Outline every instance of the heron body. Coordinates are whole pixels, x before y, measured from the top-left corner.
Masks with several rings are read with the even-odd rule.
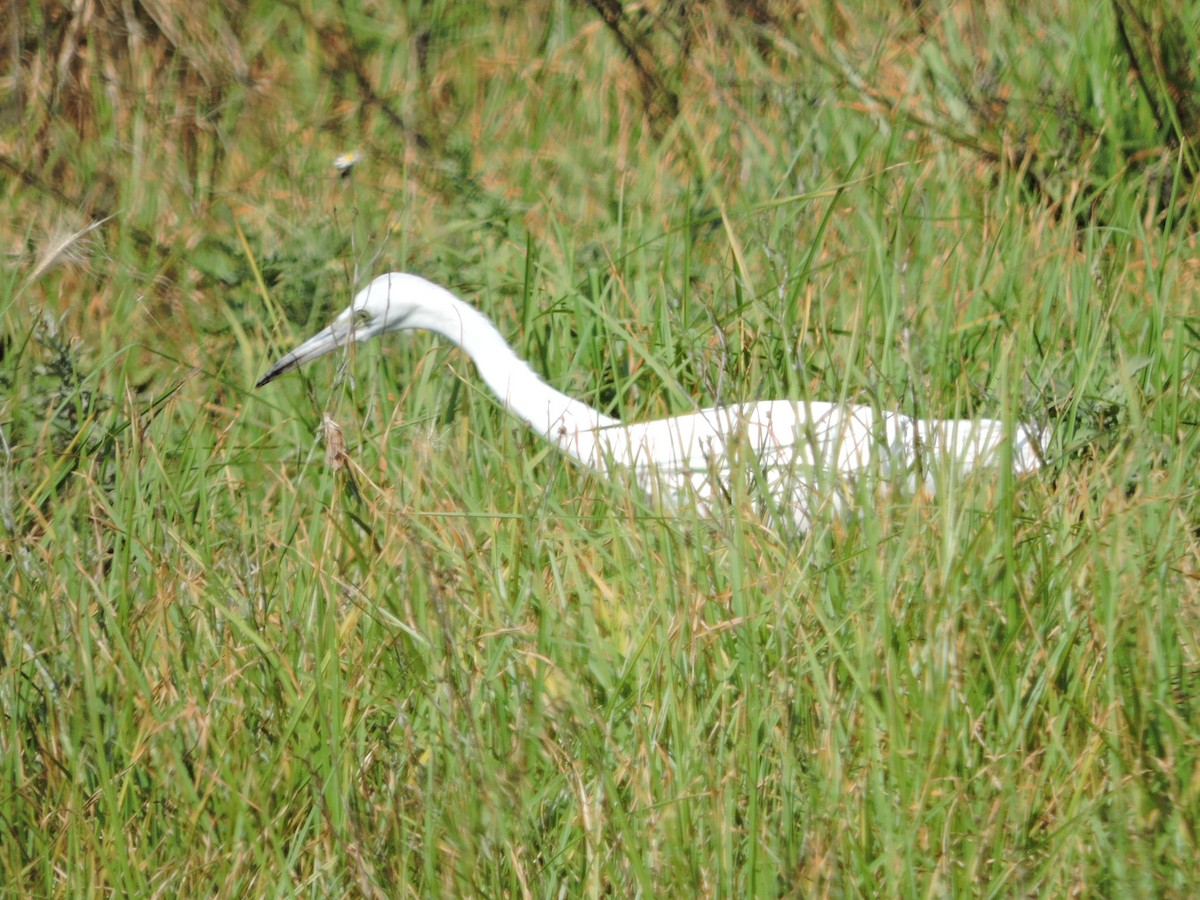
[[[947,464],[962,473],[1001,461],[1007,431],[997,419],[951,420],[919,419],[892,412],[878,413],[868,406],[806,401],[778,400],[711,408],[647,422],[625,424],[551,387],[520,358],[483,314],[444,288],[411,274],[392,273],[376,277],[330,325],[280,359],[256,384],[260,387],[282,374],[335,349],[393,331],[429,330],[455,342],[474,362],[482,379],[507,409],[581,465],[609,478],[628,472],[642,490],[668,507],[691,505],[708,514],[726,500],[734,483],[754,483],[766,506],[800,530],[807,530],[813,514],[825,506],[836,515],[847,506],[849,488],[862,476],[896,477],[933,488],[933,472]],[[1040,467],[1039,436],[1029,425],[1016,428],[1009,456],[1014,473],[1022,474]]]

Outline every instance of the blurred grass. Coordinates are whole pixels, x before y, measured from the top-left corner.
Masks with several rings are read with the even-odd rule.
[[[0,638],[0,873],[13,893],[408,894],[1009,894],[1190,895],[1196,882],[1198,670],[1195,115],[1196,12],[1185,4],[1056,4],[1041,11],[931,2],[880,14],[865,5],[673,4],[228,4],[196,11],[169,3],[22,6],[8,26],[9,75],[0,81],[0,231],[11,262],[0,278],[0,585],[7,585]],[[703,404],[781,396],[852,400],[936,415],[999,415],[1053,424],[1052,466],[1032,479],[950,483],[938,498],[862,497],[863,516],[792,541],[743,511],[715,523],[660,517],[626,489],[577,472],[500,413],[464,359],[423,336],[387,341],[252,392],[266,361],[342,307],[365,277],[392,269],[416,270],[476,301],[552,383],[625,418],[657,416]],[[326,415],[343,431],[345,453],[328,455]],[[357,147],[364,159],[343,179],[332,160]]]

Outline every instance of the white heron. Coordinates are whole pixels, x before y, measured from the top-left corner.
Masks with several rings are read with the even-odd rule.
[[[391,273],[376,277],[330,325],[285,355],[257,382],[256,388],[328,352],[390,332],[427,329],[452,341],[472,359],[482,379],[507,409],[582,466],[606,477],[629,471],[641,489],[670,509],[690,504],[707,515],[725,500],[735,482],[756,483],[767,510],[804,532],[823,503],[834,515],[846,508],[849,489],[860,476],[901,476],[910,486],[922,482],[932,491],[934,472],[947,465],[960,473],[1000,462],[1008,431],[999,419],[950,420],[918,419],[894,412],[875,412],[870,406],[798,400],[776,400],[717,407],[647,422],[627,423],[608,416],[550,386],[518,356],[487,317],[448,290],[413,274]],[[1015,427],[1008,457],[1016,475],[1039,468],[1043,436],[1027,424]]]

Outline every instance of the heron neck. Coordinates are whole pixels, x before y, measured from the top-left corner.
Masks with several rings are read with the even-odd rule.
[[[443,327],[433,329],[458,345],[473,361],[481,377],[507,410],[578,461],[590,466],[595,464],[595,429],[616,424],[616,420],[550,386],[518,356],[491,322],[482,313],[456,298],[453,311]]]

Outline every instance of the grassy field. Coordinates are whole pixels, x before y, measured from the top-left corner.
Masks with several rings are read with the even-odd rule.
[[[246,0],[209,8],[165,2],[13,6],[0,73],[0,378],[0,880],[18,895],[595,896],[1188,896],[1200,887],[1200,514],[1196,195],[1200,166],[1200,12],[1187,3],[1060,3],[1013,15],[1004,4],[868,4],[528,2],[279,4]],[[551,383],[621,418],[651,418],[710,404],[779,397],[853,401],[940,417],[986,415],[1050,426],[1047,468],[1026,479],[994,474],[947,482],[937,498],[894,492],[860,496],[861,514],[796,537],[775,533],[746,503],[716,522],[661,514],[629,489],[579,471],[500,411],[465,358],[428,334],[386,339],[253,390],[254,381],[283,350],[323,325],[372,274],[413,270],[475,301]],[[357,149],[362,160],[343,178],[332,162]]]

